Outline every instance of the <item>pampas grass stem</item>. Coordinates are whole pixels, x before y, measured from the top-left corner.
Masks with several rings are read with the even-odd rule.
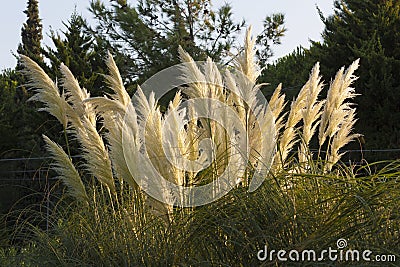
[[[46,148],[50,153],[55,161],[53,165],[53,169],[59,174],[58,178],[60,178],[69,190],[69,194],[78,200],[87,203],[88,199],[85,188],[78,172],[74,166],[71,159],[64,151],[61,147],[47,137],[48,136],[43,135],[43,138],[46,144]]]

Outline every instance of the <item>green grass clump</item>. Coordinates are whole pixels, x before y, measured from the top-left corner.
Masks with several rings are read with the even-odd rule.
[[[96,186],[88,190],[89,205],[82,206],[65,198],[61,199],[56,208],[52,211],[51,224],[49,231],[26,225],[35,236],[30,245],[29,253],[23,253],[18,256],[20,261],[26,262],[30,266],[227,266],[257,266],[261,264],[273,265],[277,262],[260,262],[257,258],[257,252],[266,245],[271,249],[297,250],[312,249],[318,251],[329,247],[336,248],[336,241],[340,238],[346,238],[351,249],[370,250],[375,254],[392,254],[400,257],[399,235],[400,231],[399,190],[400,163],[392,163],[378,173],[357,177],[347,168],[330,174],[297,174],[289,171],[267,179],[259,190],[250,193],[242,187],[238,187],[222,198],[208,205],[191,209],[175,208],[172,219],[168,222],[143,208],[142,201],[135,192],[128,188],[120,193],[120,203],[112,203],[105,192]],[[3,260],[18,255],[14,252],[6,255],[2,254]],[[331,261],[321,263],[315,262],[311,264],[332,265]],[[354,266],[352,262],[343,262],[342,265]],[[363,266],[368,263],[360,262]]]

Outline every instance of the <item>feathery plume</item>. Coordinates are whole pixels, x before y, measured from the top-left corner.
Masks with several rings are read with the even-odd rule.
[[[41,111],[45,111],[49,113],[56,118],[63,126],[66,130],[68,121],[67,117],[67,113],[68,105],[63,94],[61,97],[57,86],[38,64],[26,56],[20,55],[21,62],[24,67],[23,73],[27,76],[29,81],[27,85],[37,93],[31,97],[28,101],[35,101],[42,102],[45,107],[38,110]]]
[[[353,134],[351,133],[353,129],[355,122],[356,124],[357,119],[355,119],[355,108],[348,111],[346,116],[341,123],[340,127],[332,139],[332,141],[328,152],[327,169],[329,171],[332,169],[333,165],[337,163],[343,155],[345,153],[339,153],[339,150],[344,146],[360,136],[360,134]]]
[[[125,88],[117,66],[110,52],[108,52],[108,55],[107,59],[106,64],[110,73],[110,74],[105,76],[110,88],[116,93],[112,96],[114,100],[119,101],[123,106],[127,107],[127,106],[131,101],[131,99]]]
[[[125,149],[124,144],[129,144],[130,147],[134,142],[137,146],[138,130],[137,125],[133,127],[128,121],[136,121],[136,114],[132,106],[128,110],[127,115],[123,117],[118,114],[113,116],[107,115],[104,116],[104,124],[108,132],[106,136],[109,144],[109,156],[115,173],[117,177],[125,181],[133,188],[137,188],[137,185],[134,179],[132,172],[130,171],[126,161],[125,154]],[[131,119],[127,117],[135,117]],[[131,138],[135,136],[135,139]],[[129,131],[129,133],[125,132]]]
[[[143,145],[147,153],[140,161],[145,172],[136,174],[141,176],[150,178],[146,180],[150,184],[140,185],[145,187],[149,186],[157,190],[159,195],[164,199],[164,204],[150,197],[146,198],[147,205],[152,207],[154,212],[162,214],[167,216],[173,209],[172,204],[174,200],[174,196],[167,189],[166,184],[155,184],[151,178],[159,174],[166,180],[178,183],[174,180],[180,176],[175,172],[177,171],[167,159],[163,149],[163,118],[155,100],[155,96],[153,91],[147,99],[139,85],[134,99],[137,104],[136,108],[140,130],[143,134]],[[139,149],[137,150],[138,155],[140,155]],[[180,102],[176,99],[175,103]]]
[[[88,119],[84,118],[82,120],[82,127],[76,128],[77,134],[77,138],[81,145],[82,151],[84,152],[83,155],[86,161],[85,166],[88,171],[92,174],[113,193],[115,193],[115,185],[111,166],[111,162],[109,158],[108,152],[105,147],[104,142],[102,138],[96,130],[96,126],[91,123]]]
[[[55,162],[52,164],[53,170],[57,172],[59,176],[57,178],[61,179],[68,189],[69,194],[78,200],[87,203],[88,199],[85,188],[83,184],[79,174],[68,155],[64,151],[60,146],[48,138],[47,136],[43,135],[43,138],[46,144],[46,148],[50,153],[52,157]]]
[[[322,113],[318,136],[319,140],[319,144],[321,147],[324,143],[327,137],[332,138],[335,133],[339,130],[341,121],[348,113],[351,108],[349,103],[346,103],[346,101],[353,98],[357,95],[354,88],[350,87],[353,82],[357,79],[353,74],[359,65],[359,59],[358,59],[352,63],[345,73],[344,66],[339,70],[330,86],[327,97],[326,104]]]
[[[66,92],[67,101],[69,101],[72,105],[72,106],[78,117],[86,116],[91,123],[94,124],[96,123],[96,116],[93,108],[91,104],[84,101],[90,97],[90,93],[85,89],[80,87],[78,82],[67,66],[62,63],[60,67],[60,72],[61,70],[62,76],[61,83]]]
[[[261,72],[259,67],[255,59],[256,52],[255,45],[256,40],[252,36],[252,28],[251,26],[247,29],[246,33],[244,50],[237,58],[234,62],[236,68],[240,71],[250,80],[252,84],[255,84],[257,79]]]
[[[296,136],[297,136],[296,129],[297,124],[301,121],[302,117],[302,113],[301,111],[305,108],[306,102],[307,91],[309,87],[310,81],[309,79],[302,88],[299,93],[297,97],[291,104],[291,108],[285,125],[285,129],[279,139],[279,147],[278,152],[279,152],[276,156],[276,163],[279,165],[283,165],[287,157],[294,146],[299,140]]]
[[[285,114],[280,115],[283,111],[286,104],[285,101],[285,95],[281,93],[282,88],[282,84],[279,84],[277,88],[275,90],[269,102],[269,107],[274,117],[275,123],[276,135],[278,135],[280,131],[283,127],[284,125],[283,121]]]
[[[303,123],[301,141],[299,151],[299,162],[306,162],[307,156],[311,153],[308,149],[311,139],[315,133],[319,124],[318,120],[323,112],[321,110],[326,101],[318,101],[318,97],[323,88],[323,84],[319,75],[319,63],[316,63],[314,67],[311,72],[310,77],[309,87],[306,94],[305,103],[305,108],[301,111]]]
[[[105,77],[111,90],[115,93],[111,95],[112,100],[106,97],[107,96],[92,98],[86,101],[87,102],[94,106],[96,111],[103,119],[104,127],[109,131],[106,135],[109,145],[109,156],[112,163],[113,170],[119,178],[124,180],[133,188],[137,188],[137,185],[130,170],[129,169],[125,157],[124,151],[123,136],[125,130],[130,132],[124,136],[132,137],[133,133],[137,138],[138,132],[137,115],[130,98],[125,88],[119,71],[111,54],[108,51],[108,56],[106,62],[109,72]],[[124,140],[130,142],[134,140]]]
[[[192,98],[196,98],[200,97],[203,98],[210,97],[210,93],[209,89],[207,85],[207,79],[191,56],[179,45],[179,53],[181,61],[185,63],[182,67],[183,74],[182,79],[190,85],[189,88],[185,89],[185,94]]]
[[[105,147],[103,139],[97,131],[96,126],[96,116],[91,103],[86,101],[90,96],[88,92],[80,87],[78,82],[68,68],[64,65],[61,66],[61,71],[63,75],[62,83],[73,106],[73,111],[67,112],[70,118],[76,134],[77,139],[81,145],[81,148],[86,162],[85,165],[86,169],[93,175],[113,193],[115,192],[115,185],[111,167],[111,163],[107,149]]]

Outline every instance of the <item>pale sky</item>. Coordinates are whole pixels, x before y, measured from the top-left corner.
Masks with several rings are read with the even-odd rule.
[[[333,0],[234,0],[213,0],[214,7],[218,7],[225,2],[231,3],[233,10],[234,18],[238,21],[244,18],[248,24],[253,25],[254,33],[258,33],[262,28],[262,22],[266,15],[278,12],[284,13],[286,21],[285,25],[288,30],[285,37],[282,40],[282,44],[273,48],[275,55],[274,59],[281,57],[293,51],[297,46],[301,45],[305,47],[309,47],[309,40],[320,40],[321,33],[323,30],[323,25],[317,12],[316,5],[322,10],[325,16],[333,13]],[[16,65],[16,61],[11,52],[15,53],[20,42],[20,33],[22,25],[26,20],[26,16],[23,12],[26,8],[27,0],[15,0],[3,2],[3,7],[0,11],[0,70],[7,68],[12,68]],[[44,43],[49,45],[51,42],[48,36],[50,29],[57,30],[65,30],[62,21],[67,21],[74,10],[76,5],[76,10],[91,22],[92,17],[88,10],[90,0],[39,0],[39,10],[43,25]],[[128,0],[129,3],[136,4],[135,0]],[[109,0],[103,0],[103,2],[109,2]]]

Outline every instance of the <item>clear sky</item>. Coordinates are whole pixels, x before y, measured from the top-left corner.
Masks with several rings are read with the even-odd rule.
[[[262,22],[265,16],[277,12],[285,13],[287,31],[286,35],[282,40],[282,44],[273,48],[275,53],[275,58],[288,54],[300,45],[307,47],[309,46],[309,39],[316,40],[320,40],[320,35],[323,29],[323,25],[319,18],[316,5],[322,10],[325,16],[333,13],[333,0],[235,0],[213,0],[214,6],[217,7],[226,2],[230,3],[233,8],[234,18],[238,20],[245,18],[247,23],[253,25],[254,31],[256,33],[262,30]],[[23,12],[26,8],[27,0],[12,0],[5,3],[0,11],[0,69],[16,66],[16,61],[11,52],[16,52],[20,38],[21,27],[26,20],[26,16]],[[63,29],[62,21],[67,21],[70,16],[76,7],[77,11],[90,21],[92,17],[90,13],[87,9],[91,0],[39,0],[39,10],[43,25],[44,41],[45,44],[50,44],[50,40],[48,36],[50,29],[56,30]],[[128,0],[129,3],[135,4],[136,0]],[[102,0],[106,3],[110,0]]]

